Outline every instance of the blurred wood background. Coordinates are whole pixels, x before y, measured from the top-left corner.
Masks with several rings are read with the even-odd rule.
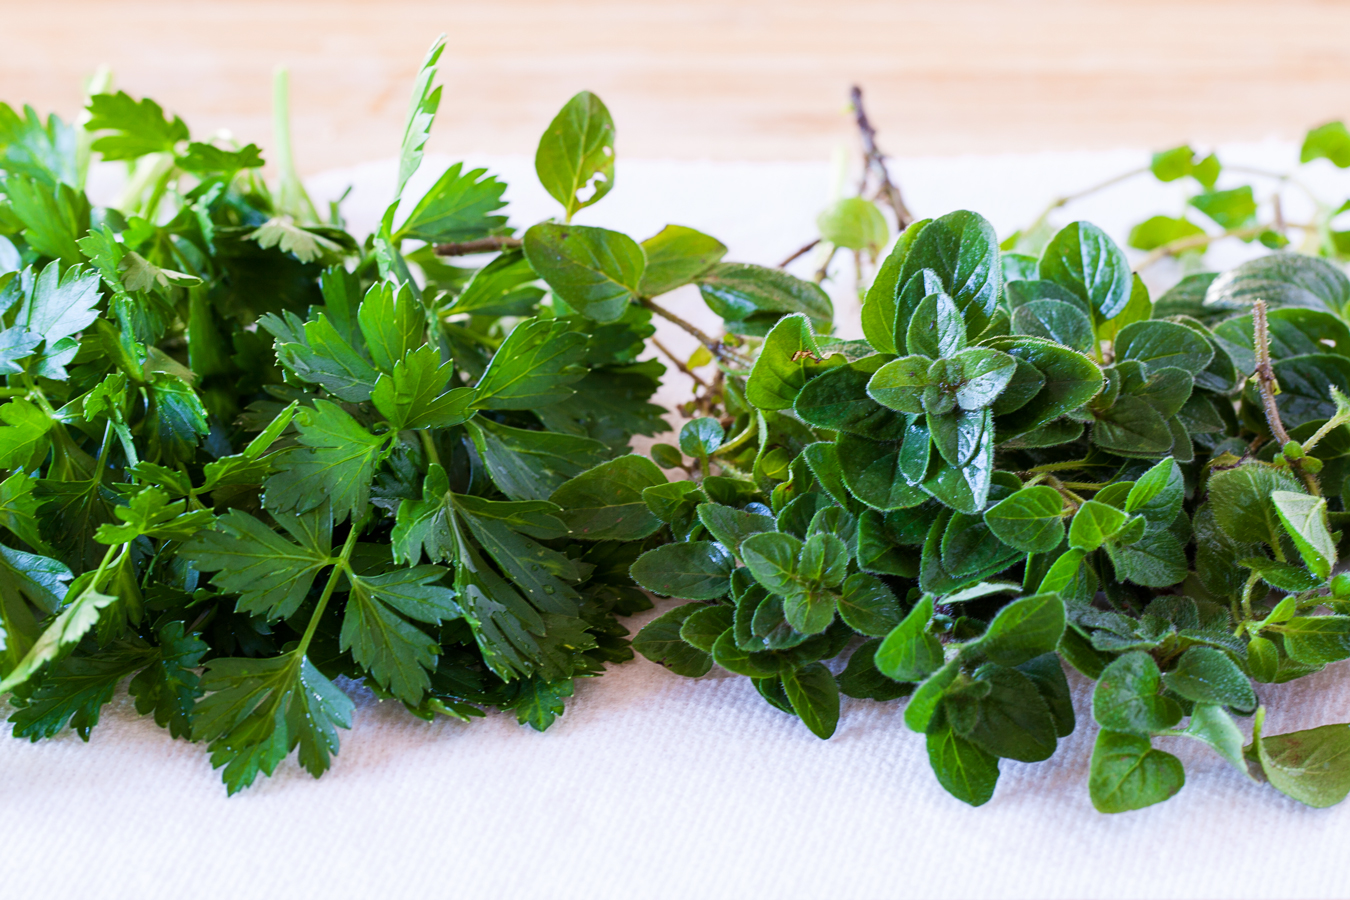
[[[411,79],[426,48],[440,31],[449,35],[441,72],[445,95],[430,150],[532,154],[539,132],[572,92],[589,87],[606,99],[619,126],[619,153],[634,158],[821,159],[853,135],[844,110],[849,83],[861,83],[885,149],[900,156],[1172,144],[1300,136],[1308,126],[1350,114],[1350,3],[1307,0],[1070,0],[675,0],[475,0],[322,0],[3,0],[5,47],[0,56],[0,99],[71,117],[79,109],[82,81],[100,62],[112,66],[118,87],[157,99],[201,134],[228,127],[239,138],[268,146],[271,68],[283,62],[291,68],[296,153],[306,172],[395,155]]]

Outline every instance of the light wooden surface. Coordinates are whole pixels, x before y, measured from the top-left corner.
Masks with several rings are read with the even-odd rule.
[[[1123,2],[1040,0],[672,0],[658,3],[641,0],[435,0],[215,0],[0,0],[4,39],[0,60],[0,98],[71,116],[80,103],[80,81],[100,62],[113,66],[119,87],[156,97],[201,133],[228,126],[237,136],[268,146],[271,67],[284,62],[292,69],[296,145],[302,170],[312,171],[394,154],[412,75],[430,40],[444,30],[450,40],[442,69],[446,95],[430,149],[448,152],[532,153],[538,134],[564,100],[583,86],[601,93],[619,122],[619,153],[632,157],[743,159],[821,159],[853,136],[843,110],[848,84],[861,82],[888,152],[905,155],[1164,145],[1178,142],[1297,137],[1310,125],[1350,114],[1350,3],[1299,0],[1130,0]]]

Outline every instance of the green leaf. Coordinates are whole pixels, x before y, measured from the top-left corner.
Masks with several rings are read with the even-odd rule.
[[[1294,661],[1311,666],[1322,666],[1350,658],[1350,617],[1337,615],[1322,616],[1297,616],[1271,629],[1281,633],[1287,654]]]
[[[338,398],[350,402],[367,401],[380,373],[339,331],[325,313],[319,313],[315,319],[302,325],[291,316],[285,321],[269,315],[259,319],[260,327],[272,333],[276,338],[275,348],[278,361],[299,380],[320,385]]]
[[[1175,367],[1191,372],[1200,372],[1210,364],[1214,352],[1208,341],[1195,331],[1177,323],[1156,320],[1134,323],[1123,328],[1115,339],[1116,359],[1133,359],[1144,363],[1151,370],[1167,366]]]
[[[469,422],[469,431],[493,481],[509,497],[516,500],[547,500],[562,483],[603,462],[609,451],[603,443],[583,436],[514,428],[480,417]]]
[[[996,306],[1001,284],[1001,266],[997,237],[991,224],[978,214],[968,211],[956,211],[933,220],[922,229],[909,247],[896,283],[903,288],[926,269],[932,270],[965,319],[968,334],[977,335],[982,332]],[[904,349],[910,324],[919,301],[930,292],[926,290],[916,298],[898,301],[895,322],[895,347]]]
[[[804,543],[791,535],[777,532],[766,532],[748,537],[741,545],[740,555],[758,581],[773,593],[784,598],[784,614],[791,627],[803,634],[818,634],[828,627],[835,615],[835,595],[827,590],[842,583],[849,559],[846,547],[836,536],[816,533]]]
[[[1181,789],[1185,780],[1183,767],[1179,759],[1168,753],[1152,748],[1147,737],[1104,730],[1099,733],[1094,747],[1089,778],[1089,792],[1094,808],[1103,813],[1116,813],[1139,809],[1167,800]]]
[[[410,705],[417,705],[430,684],[428,670],[435,670],[438,648],[436,639],[406,620],[436,624],[463,615],[454,600],[455,592],[438,584],[447,570],[434,566],[424,565],[371,576],[350,575],[350,589],[339,640],[340,650],[350,650],[355,661],[367,669],[379,684]]]
[[[1035,762],[1050,758],[1057,745],[1056,725],[1048,706],[1032,680],[1016,669],[995,665],[986,665],[977,670],[975,680],[989,686],[988,692],[973,702],[977,711],[972,728],[962,728],[956,712],[949,707],[958,703],[957,698],[948,698],[948,717],[964,736],[995,756],[1026,762]]]
[[[645,265],[645,258],[642,247],[625,234],[594,227],[556,224],[545,222],[531,227],[524,236],[524,252],[531,265],[563,301],[583,315],[602,323],[615,321],[622,316],[628,303],[637,299]]]
[[[169,730],[175,738],[190,738],[192,717],[197,698],[201,696],[200,679],[195,670],[210,647],[198,635],[186,632],[184,622],[170,621],[156,628],[159,656],[131,680],[128,689],[135,702],[137,712],[144,715],[153,713],[156,724]]]
[[[1095,420],[1092,431],[1092,442],[1099,447],[1112,452],[1150,456],[1161,455],[1171,450],[1174,444],[1174,437],[1166,419],[1143,398],[1127,394],[1118,397],[1109,408],[1091,410]]]
[[[535,157],[536,172],[545,189],[564,206],[566,219],[570,220],[577,211],[597,202],[613,187],[615,127],[609,112],[599,97],[588,91],[582,91],[571,98],[549,125],[540,140]]]
[[[1019,490],[984,512],[984,522],[999,540],[1024,553],[1043,553],[1057,548],[1064,538],[1064,527],[1062,523],[1063,500],[1058,491],[1045,485],[1036,485]]]
[[[92,206],[85,195],[65,184],[57,184],[50,187],[20,176],[12,176],[5,179],[5,190],[14,216],[23,227],[23,239],[41,256],[58,260],[68,266],[75,266],[85,261],[77,242],[90,229]]]
[[[705,652],[712,653],[717,640],[733,629],[734,613],[731,608],[724,606],[711,606],[695,612],[685,619],[680,631],[681,638],[687,643]]]
[[[852,363],[830,369],[807,382],[798,395],[793,407],[794,412],[807,423],[828,429],[845,431],[875,440],[898,440],[903,436],[906,425],[904,418],[881,406],[868,393],[869,382],[887,359],[882,355],[873,355]]]
[[[1194,156],[1194,152],[1191,147],[1185,145],[1165,151],[1153,153],[1150,168],[1155,177],[1164,182],[1174,181],[1192,173]]]
[[[1219,527],[1234,541],[1276,544],[1283,530],[1282,523],[1271,497],[1275,491],[1299,492],[1299,484],[1291,476],[1261,464],[1248,463],[1233,469],[1215,472],[1208,481],[1209,503]]]
[[[639,288],[641,296],[654,297],[668,292],[693,281],[717,264],[727,252],[727,248],[714,238],[693,229],[677,225],[667,225],[658,233],[642,242],[646,263]]]
[[[709,417],[700,417],[689,421],[682,426],[679,436],[680,449],[687,455],[696,458],[707,458],[722,445],[725,435],[722,426],[716,419]]]
[[[1064,603],[1056,593],[1037,595],[1016,600],[1003,607],[990,623],[976,646],[990,661],[1013,668],[1055,649],[1065,628],[1066,616]]]
[[[1235,189],[1219,191],[1209,190],[1188,199],[1188,204],[1197,209],[1225,229],[1239,228],[1254,222],[1257,209],[1257,205],[1250,186],[1243,186]]]
[[[943,649],[938,639],[927,631],[933,615],[933,601],[930,595],[919,600],[901,622],[890,631],[876,651],[875,666],[881,673],[897,681],[920,682],[943,666]]]
[[[795,712],[815,735],[823,739],[829,738],[836,730],[840,707],[839,691],[833,675],[820,662],[813,662],[799,668],[789,668],[784,670],[781,677],[788,698]]]
[[[910,321],[906,337],[906,345],[909,352],[934,359],[939,359],[953,356],[967,347],[967,335],[965,322],[954,302],[944,293],[933,293],[923,298],[915,310]]]
[[[1186,576],[1188,570],[1185,548],[1174,534],[1166,530],[1149,531],[1136,541],[1126,544],[1124,534],[1127,529],[1122,529],[1121,535],[1106,547],[1118,578],[1151,587],[1166,587],[1182,581]]]
[[[1243,755],[1243,735],[1231,715],[1219,705],[1211,703],[1196,703],[1184,734],[1207,744],[1249,779],[1253,780]]]
[[[73,582],[66,594],[64,607],[58,616],[48,624],[13,670],[0,681],[0,694],[12,691],[25,683],[44,666],[62,658],[97,624],[101,610],[117,601],[117,597],[103,593],[94,588],[94,571],[82,575]]]
[[[520,249],[502,253],[476,272],[470,281],[446,309],[446,313],[471,313],[479,315],[512,315],[527,316],[532,314],[545,293],[538,285],[539,278]]]
[[[1323,808],[1339,804],[1350,792],[1350,725],[1335,724],[1274,736],[1260,736],[1258,719],[1258,734],[1253,740],[1263,772],[1272,785],[1291,798],[1314,808]]]
[[[1132,227],[1127,240],[1128,246],[1140,250],[1149,251],[1183,238],[1205,234],[1204,230],[1184,217],[1173,217],[1162,215],[1155,215]]]
[[[582,365],[585,355],[586,336],[571,330],[567,321],[532,319],[519,322],[503,343],[474,389],[472,406],[484,409],[532,409],[565,399],[575,392],[571,386],[586,374]]]
[[[49,443],[46,436],[55,426],[55,421],[35,404],[19,396],[0,407],[0,445],[0,468],[13,469],[25,468],[32,469],[47,456]]]
[[[431,87],[437,73],[436,66],[445,46],[445,35],[441,34],[432,44],[422,62],[415,80],[401,144],[395,202],[400,197],[408,181],[421,164],[423,152],[441,98],[441,87]]]
[[[402,360],[408,352],[422,346],[426,329],[426,320],[424,311],[408,285],[395,286],[389,282],[378,282],[367,292],[359,307],[358,320],[367,347],[376,366],[386,372],[392,372],[396,363]]]
[[[644,488],[664,483],[668,480],[648,458],[631,454],[604,463],[566,481],[555,490],[549,500],[564,509],[562,517],[575,538],[587,540],[640,540],[658,529],[661,523],[648,509],[641,493]]]
[[[392,374],[381,374],[371,394],[371,401],[395,430],[447,427],[462,423],[471,413],[470,404],[476,394],[468,388],[446,389],[453,372],[453,363],[441,364],[439,354],[431,346],[424,346],[411,352],[393,366]]]
[[[97,319],[100,300],[98,273],[77,266],[69,267],[62,276],[58,263],[52,262],[35,277],[29,268],[17,277],[23,297],[14,325],[23,327],[27,333],[43,337],[40,363],[35,374],[64,381],[66,375],[64,367],[74,359],[78,346],[75,337]]]
[[[1326,260],[1294,253],[1276,253],[1250,260],[1216,277],[1206,290],[1204,306],[1215,311],[1229,310],[1246,312],[1256,298],[1264,299],[1270,307],[1306,307],[1340,314],[1350,300],[1350,277]]]
[[[866,294],[861,313],[862,330],[869,344],[880,353],[897,353],[896,340],[897,295],[903,284],[898,280],[910,248],[918,236],[932,220],[921,220],[912,223],[902,231],[892,249],[876,273]]]
[[[912,355],[889,361],[876,370],[867,385],[867,394],[881,405],[904,413],[917,414],[924,412],[923,397],[930,384],[929,373],[932,363],[926,356]]]
[[[327,506],[323,505],[303,515],[278,514],[273,517],[295,541],[269,528],[256,518],[239,510],[231,510],[217,520],[213,530],[201,532],[183,547],[182,555],[203,571],[215,571],[212,581],[222,592],[239,594],[237,607],[240,611],[263,615],[273,619],[287,618],[295,613],[306,598],[319,572],[334,561],[331,546],[332,517]]]
[[[850,575],[844,583],[837,605],[840,618],[851,628],[861,634],[877,637],[885,636],[901,623],[903,617],[900,606],[890,588],[876,576],[861,572]]]
[[[1152,732],[1170,728],[1180,721],[1183,712],[1175,701],[1160,694],[1162,683],[1157,665],[1148,654],[1135,650],[1119,657],[1109,665],[1098,680],[1093,696],[1093,717],[1104,730],[1146,736]]]
[[[14,737],[26,737],[33,741],[54,736],[68,723],[86,742],[92,729],[98,723],[102,707],[111,701],[119,683],[147,662],[154,652],[143,646],[118,643],[91,656],[69,656],[53,666],[30,696],[20,701],[19,709],[10,717]]]
[[[772,517],[753,512],[737,509],[721,504],[708,502],[699,504],[697,514],[700,521],[713,537],[733,553],[739,553],[741,543],[748,537],[754,534],[776,530],[776,523]]]
[[[1009,337],[992,339],[987,345],[1031,366],[1043,377],[1043,386],[1026,402],[998,417],[998,430],[1011,436],[1032,431],[1087,403],[1103,388],[1102,371],[1084,355],[1045,340],[1028,337]]]
[[[651,661],[664,666],[676,674],[691,677],[699,677],[711,670],[713,660],[709,654],[690,645],[680,637],[680,632],[686,620],[696,613],[709,608],[701,603],[688,603],[670,610],[650,622],[640,630],[633,640],[633,649]]]
[[[796,314],[781,318],[766,337],[753,366],[746,385],[746,399],[756,408],[767,410],[789,409],[808,380],[831,366],[846,364],[845,359],[840,354],[824,359],[805,315]]]
[[[1328,159],[1339,168],[1350,167],[1350,134],[1342,121],[1333,121],[1312,129],[1306,135],[1300,151],[1300,162],[1305,163],[1321,158]]]
[[[337,727],[350,728],[354,704],[303,655],[293,652],[281,656],[261,659],[217,658],[210,661],[200,687],[208,694],[197,706],[193,722],[193,740],[208,741],[213,767],[223,768],[222,777],[230,795],[251,784],[260,772],[267,775],[297,746],[299,763],[316,778],[328,768],[338,748]]]
[[[776,269],[742,263],[718,263],[696,279],[702,295],[709,308],[729,322],[743,321],[758,314],[806,314],[817,329],[826,332],[832,327],[833,307],[828,295],[817,285]]]
[[[1044,299],[1027,302],[1017,307],[1012,314],[1012,327],[1016,333],[1047,339],[1084,353],[1091,352],[1095,343],[1091,320],[1078,307],[1060,300]]]
[[[300,447],[288,452],[278,463],[279,472],[266,480],[264,500],[269,510],[304,514],[326,503],[331,505],[334,521],[339,524],[350,515],[359,516],[365,512],[374,472],[387,451],[388,437],[373,435],[337,405],[325,400],[315,400],[313,409],[302,408],[296,416]]]
[[[1097,549],[1116,534],[1126,523],[1127,515],[1122,511],[1095,500],[1084,502],[1075,515],[1068,532],[1070,547],[1085,552],[1090,552]]]
[[[998,758],[957,734],[944,718],[927,731],[926,742],[930,765],[941,786],[953,796],[972,806],[981,806],[992,798],[998,778]]]
[[[492,214],[506,205],[502,198],[506,185],[480,168],[463,173],[464,163],[456,163],[447,169],[410,212],[395,234],[395,240],[412,239],[431,243],[467,241],[487,236],[505,228],[508,217]]]
[[[959,380],[953,383],[930,370],[929,378],[945,389],[953,389],[957,406],[964,410],[978,410],[991,405],[1011,380],[1017,367],[1017,362],[1013,357],[994,349],[980,347],[963,350],[949,361],[959,364]]]
[[[871,507],[882,510],[911,508],[925,501],[927,497],[923,490],[910,484],[902,471],[902,447],[894,442],[875,442],[844,433],[837,439],[836,448],[840,471],[849,491],[859,500]],[[928,437],[925,433],[922,437],[926,452]]]
[[[197,534],[201,529],[211,527],[215,520],[210,510],[202,509],[186,512],[186,500],[171,502],[168,495],[157,487],[152,486],[135,493],[128,505],[114,508],[114,515],[124,523],[120,525],[104,524],[99,527],[95,536],[98,541],[107,544],[128,543],[140,536],[154,537],[163,540],[185,540]]]
[[[644,588],[658,594],[693,600],[709,600],[726,595],[729,585],[728,579],[735,565],[734,558],[718,543],[709,540],[667,544],[648,551],[638,558],[630,570],[634,580]]]
[[[1087,222],[1075,222],[1060,230],[1048,244],[1040,260],[1039,273],[1041,278],[1058,284],[1086,303],[1097,322],[1105,322],[1124,310],[1130,299],[1131,287],[1131,271],[1125,255],[1102,230]]]
[[[89,117],[84,127],[91,132],[111,132],[95,139],[90,146],[106,160],[130,160],[150,153],[173,152],[179,142],[189,140],[189,131],[182,119],[176,116],[170,121],[156,102],[148,98],[136,101],[124,92],[97,94],[90,97],[88,107]]]
[[[1309,570],[1322,579],[1328,578],[1337,561],[1337,549],[1328,527],[1326,498],[1313,497],[1303,493],[1279,490],[1271,492],[1270,499],[1287,532],[1293,540]]]
[[[817,226],[823,240],[838,247],[856,250],[868,250],[874,255],[888,242],[889,234],[886,219],[874,203],[861,197],[841,198],[817,216]]]
[[[1136,481],[1127,494],[1124,509],[1127,513],[1144,515],[1150,529],[1165,528],[1174,521],[1181,510],[1185,494],[1184,480],[1180,468],[1172,458],[1158,462]]]
[[[1185,651],[1172,670],[1163,676],[1163,682],[1168,689],[1185,698],[1203,704],[1219,704],[1245,712],[1254,711],[1257,699],[1248,679],[1238,667],[1225,653],[1212,647],[1192,646]]]

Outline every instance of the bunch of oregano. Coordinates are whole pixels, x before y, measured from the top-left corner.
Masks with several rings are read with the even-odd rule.
[[[1091,712],[1098,729],[1087,788],[1103,813],[1138,809],[1169,798],[1184,786],[1183,764],[1154,741],[1175,735],[1204,742],[1243,773],[1314,807],[1339,803],[1350,790],[1350,725],[1334,724],[1286,735],[1263,735],[1259,686],[1296,679],[1350,656],[1350,575],[1334,575],[1350,473],[1350,278],[1326,259],[1286,252],[1257,258],[1226,273],[1194,273],[1155,301],[1118,246],[1089,222],[1076,222],[1036,240],[1021,231],[1001,246],[988,222],[970,211],[914,222],[892,183],[855,91],[869,174],[902,231],[864,292],[861,341],[840,341],[806,304],[790,315],[747,290],[732,296],[709,271],[699,284],[732,335],[751,335],[753,365],[726,358],[675,448],[658,446],[653,458],[691,478],[643,492],[673,540],[639,557],[631,573],[649,591],[687,600],[645,626],[633,643],[639,652],[681,674],[699,677],[715,665],[750,678],[764,699],[825,739],[837,729],[841,695],[884,702],[908,697],[903,720],[926,739],[933,771],[945,790],[975,806],[993,797],[1001,760],[1044,761],[1076,726],[1064,663],[1095,682]],[[876,202],[860,193],[822,213],[820,243],[822,281],[836,250],[852,250],[861,276],[864,255],[886,244],[887,223]],[[1254,206],[1240,225],[1198,241],[1190,232],[1153,244],[1148,264],[1231,236],[1280,246],[1283,226],[1256,223]],[[1190,205],[1215,213],[1217,165],[1183,149],[1156,155],[1152,169],[1163,181],[1193,175],[1205,191]],[[1325,126],[1311,133],[1303,158],[1333,157],[1328,142],[1346,130]],[[1237,721],[1253,718],[1250,744]],[[1335,234],[1317,247],[1337,255]]]

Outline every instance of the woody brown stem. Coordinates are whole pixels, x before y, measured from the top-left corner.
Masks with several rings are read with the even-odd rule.
[[[1282,448],[1292,440],[1282,422],[1275,397],[1281,391],[1272,366],[1269,347],[1269,333],[1267,307],[1264,300],[1258,298],[1253,305],[1254,340],[1256,355],[1256,374],[1264,413],[1272,434]],[[1304,468],[1301,459],[1290,459],[1290,464],[1313,496],[1320,496],[1320,489],[1315,476]]]
[[[641,297],[637,299],[641,305],[684,330],[702,343],[718,359],[741,366],[749,366],[751,361],[732,350],[720,341],[713,338],[696,326],[662,307],[646,297]]]
[[[511,249],[519,249],[522,245],[522,241],[518,238],[499,236],[493,236],[469,241],[438,244],[434,246],[434,253],[439,256],[459,256],[501,251]]]
[[[850,93],[852,107],[863,144],[865,161],[864,178],[868,167],[875,169],[880,181],[880,193],[891,207],[896,217],[898,230],[903,231],[915,219],[903,201],[899,188],[891,181],[884,156],[877,147],[875,130],[867,116],[863,105],[861,88],[854,84]]]
[[[654,337],[650,339],[654,346],[673,363],[678,370],[689,377],[697,384],[706,389],[710,387],[708,383],[692,370],[669,349],[657,339]]]

